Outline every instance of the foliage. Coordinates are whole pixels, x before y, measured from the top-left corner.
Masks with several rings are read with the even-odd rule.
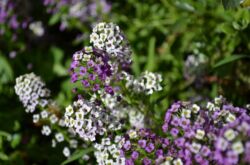
[[[97,17],[87,15],[87,20],[83,20],[77,17],[66,18],[67,27],[62,30],[62,25],[65,20],[64,16],[68,14],[72,5],[66,5],[54,14],[47,11],[54,6],[43,5],[45,0],[36,2],[28,0],[18,1],[18,7],[8,13],[11,17],[6,18],[9,22],[13,15],[18,15],[18,20],[20,24],[28,23],[27,27],[13,29],[7,21],[2,21],[2,10],[0,6],[0,103],[1,107],[0,116],[0,164],[54,164],[67,163],[74,161],[84,164],[84,159],[76,160],[86,152],[82,149],[77,150],[73,156],[65,161],[62,151],[63,145],[56,148],[51,148],[51,138],[42,136],[37,125],[32,124],[32,115],[24,114],[24,110],[14,92],[15,78],[26,73],[33,72],[42,77],[51,91],[52,99],[57,102],[62,113],[64,108],[72,103],[78,96],[71,92],[75,85],[70,82],[69,70],[73,52],[89,45],[88,39],[92,27],[100,21],[113,22],[119,25],[130,44],[132,51],[132,68],[129,72],[137,78],[145,71],[156,72],[161,74],[163,78],[161,91],[146,97],[139,95],[127,96],[126,101],[131,103],[140,97],[143,104],[148,105],[151,110],[146,116],[150,116],[155,120],[152,128],[157,132],[161,132],[161,128],[157,128],[162,122],[165,111],[175,100],[188,100],[192,102],[203,102],[219,95],[223,95],[236,105],[244,105],[250,103],[250,62],[249,58],[250,42],[248,35],[250,31],[250,23],[249,0],[224,0],[220,1],[208,0],[199,0],[195,1],[189,0],[134,0],[106,1],[112,8],[106,12],[102,12],[98,7]],[[28,25],[41,22],[44,33],[40,36]],[[87,2],[101,2],[91,0]],[[89,155],[93,154],[91,149]]]

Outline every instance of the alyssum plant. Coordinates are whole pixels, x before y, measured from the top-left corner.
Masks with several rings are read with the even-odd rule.
[[[151,105],[148,101],[149,96],[155,92],[162,90],[162,75],[146,71],[136,78],[129,73],[131,62],[131,51],[128,42],[118,26],[112,23],[99,23],[93,29],[90,39],[90,45],[74,53],[69,71],[71,76],[71,82],[76,86],[73,90],[78,99],[64,109],[65,111],[59,109],[57,105],[50,97],[50,93],[40,78],[33,73],[22,75],[16,79],[15,91],[27,112],[33,114],[33,122],[42,127],[42,134],[52,137],[52,146],[55,147],[59,142],[64,144],[63,154],[69,158],[73,150],[86,150],[85,154],[78,158],[91,162],[95,156],[95,161],[100,165],[123,164],[129,165],[138,164],[172,164],[176,165],[189,164],[250,164],[250,118],[247,109],[236,107],[228,103],[221,97],[215,98],[214,102],[208,102],[205,107],[185,102],[175,102],[166,112],[165,117],[162,121],[162,131],[158,132],[152,128],[156,128],[153,115],[149,115]]]

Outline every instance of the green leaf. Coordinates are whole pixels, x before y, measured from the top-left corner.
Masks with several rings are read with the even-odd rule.
[[[67,75],[67,70],[62,64],[62,62],[64,54],[62,50],[60,48],[56,47],[51,47],[51,49],[50,50],[52,54],[54,59],[53,72],[59,76],[63,76]]]
[[[235,8],[240,6],[240,1],[242,0],[222,0],[222,3],[225,9]]]
[[[151,37],[149,41],[148,54],[146,68],[146,70],[151,71],[153,71],[154,70],[156,61],[155,60],[155,47],[156,41],[155,37]]]
[[[11,145],[12,148],[16,148],[17,144],[18,146],[21,141],[21,137],[20,134],[14,134],[12,138]]]
[[[50,18],[48,23],[49,25],[53,25],[60,21],[60,19],[61,15],[58,13],[56,14],[55,14]]]
[[[74,161],[80,158],[85,154],[92,152],[94,149],[92,148],[87,148],[89,149],[82,150],[78,150],[73,153],[68,159],[61,163],[61,165],[65,165]]]
[[[9,159],[8,157],[9,156],[4,153],[0,152],[0,159],[4,161],[5,161]]]
[[[11,67],[11,66],[8,61],[4,56],[0,54],[0,76],[1,74],[0,79],[0,84],[4,84],[9,82],[13,80],[14,78],[13,71]]]
[[[217,63],[213,66],[214,69],[220,67],[224,65],[235,61],[243,58],[250,58],[250,56],[248,55],[234,55],[227,57]]]

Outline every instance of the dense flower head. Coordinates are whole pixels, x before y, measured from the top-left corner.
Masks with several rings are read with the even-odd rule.
[[[123,76],[126,82],[126,87],[136,93],[144,93],[147,95],[153,94],[154,92],[161,91],[162,89],[161,83],[162,81],[162,76],[159,74],[147,71],[143,72],[138,78],[134,78],[134,76],[127,74],[129,73],[123,72]]]
[[[127,41],[125,37],[118,26],[112,23],[109,23],[101,22],[94,27],[91,35],[90,36],[90,41],[96,49],[97,48],[106,51],[111,58],[121,63],[122,64],[130,64],[131,62],[131,51]]]
[[[101,141],[101,143],[95,143],[94,148],[95,146],[96,151],[94,153],[95,156],[98,164],[103,165],[125,165],[125,158],[121,157],[120,156],[120,150],[124,141],[124,139],[120,136],[116,135],[118,136],[112,137],[102,138]]]
[[[148,129],[142,128],[143,129],[135,130],[129,130],[125,136],[124,137],[124,142],[121,151],[121,157],[125,157],[126,161],[126,165],[140,164],[147,165],[156,164],[160,164],[164,163],[164,161],[169,159],[171,157],[166,155],[168,154],[166,153],[170,152],[174,154],[176,153],[176,149],[174,147],[170,146],[170,143],[168,138],[164,138],[155,134],[155,133]],[[175,159],[174,158],[170,159],[175,161]]]
[[[26,109],[26,112],[30,112],[33,113],[38,106],[45,107],[48,103],[48,98],[50,95],[50,91],[45,87],[45,83],[41,80],[41,78],[32,73],[28,74],[22,75],[20,77],[16,78],[16,82],[15,89],[16,94],[18,95],[20,100],[23,104]]]
[[[118,67],[120,66],[115,63],[111,63],[107,53],[101,50],[94,48],[90,46],[91,47],[86,47],[82,50],[75,53],[74,52],[73,59],[70,69],[71,78],[71,82],[74,83],[80,82],[83,85],[84,89],[91,93],[96,93],[100,90],[104,90],[107,93],[113,95],[117,89],[118,90],[120,89],[116,86],[113,85],[120,80],[119,72],[118,72],[120,68]]]
[[[86,141],[95,141],[97,136],[100,135],[101,137],[105,133],[109,131],[113,131],[121,129],[121,125],[115,116],[112,116],[109,109],[106,109],[103,107],[87,100],[79,99],[73,103],[73,106],[69,105],[66,109],[65,116],[65,122],[66,126],[73,129],[79,136],[81,138]]]

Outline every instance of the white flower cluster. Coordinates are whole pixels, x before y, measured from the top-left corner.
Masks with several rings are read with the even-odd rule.
[[[125,165],[125,158],[121,157],[120,156],[120,150],[122,146],[124,143],[124,139],[120,136],[116,136],[114,140],[114,142],[109,138],[103,138],[101,142],[101,144],[96,143],[94,146],[96,150],[94,154],[97,160],[97,163],[100,165]]]
[[[65,116],[65,123],[67,127],[73,128],[73,129],[83,140],[88,141],[95,141],[97,135],[102,135],[109,130],[119,130],[121,127],[121,125],[115,117],[109,113],[109,111],[103,108],[85,100],[79,99],[73,103],[73,108],[70,104],[66,109]]]
[[[131,110],[130,108],[128,114],[129,118],[129,122],[131,126],[137,128],[137,129],[144,128],[144,116],[139,110],[135,108],[131,108]]]
[[[41,80],[41,78],[37,76],[33,73],[29,73],[31,74],[26,74],[21,76],[17,78],[16,79],[15,91],[17,95],[18,95],[20,100],[23,104],[26,109],[26,112],[30,112],[33,113],[38,105],[42,107],[45,107],[48,103],[48,98],[50,95],[50,91],[45,87],[45,83]]]
[[[112,23],[109,23],[101,22],[94,27],[93,30],[92,34],[90,36],[90,42],[94,44],[92,45],[97,48],[105,51],[110,55],[113,57],[117,57],[117,60],[123,62],[130,63],[131,61],[131,51],[127,41],[125,38],[125,37],[118,26]]]
[[[162,76],[159,74],[146,71],[142,74],[142,75],[137,78],[135,78],[131,75],[125,72],[123,72],[123,76],[126,81],[126,86],[128,89],[132,89],[134,92],[139,93],[145,93],[148,95],[152,94],[157,91],[161,91],[162,89],[161,83],[162,81]]]

